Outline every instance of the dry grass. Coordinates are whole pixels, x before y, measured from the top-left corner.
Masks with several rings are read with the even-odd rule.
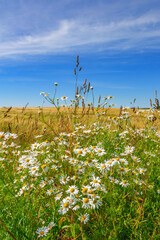
[[[61,108],[59,114],[55,107],[46,107],[42,109],[38,108],[14,108],[10,109],[4,108],[0,108],[0,116],[1,122],[0,127],[0,131],[5,131],[14,132],[20,135],[25,136],[25,141],[29,141],[36,135],[42,134],[50,136],[54,134],[55,135],[61,132],[65,131],[69,132],[73,130],[74,112],[74,108]],[[108,118],[118,117],[120,113],[120,109],[116,108],[104,108],[97,110],[101,113],[105,111],[106,112],[105,116],[100,114],[99,119],[96,114],[96,108],[93,109],[85,108],[85,110],[82,108],[77,108],[77,120],[83,124],[90,125],[98,119],[102,122],[109,122]],[[131,121],[131,126],[134,128],[144,128],[151,125],[160,129],[160,120],[158,115],[159,113],[155,111],[154,116],[156,117],[154,121],[148,122],[146,116],[147,112],[143,112],[138,114],[131,109],[128,109]]]

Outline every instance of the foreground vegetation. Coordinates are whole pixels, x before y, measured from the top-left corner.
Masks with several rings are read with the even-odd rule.
[[[144,110],[119,108],[119,110],[110,108],[108,101],[113,97],[105,97],[99,107],[92,105],[84,106],[83,98],[77,93],[73,108],[66,105],[62,108],[55,104],[55,98],[49,98],[48,94],[42,93],[45,99],[51,100],[55,108],[51,112],[51,109],[1,109],[0,114],[1,120],[0,131],[0,239],[49,239],[108,239],[112,240],[119,239],[132,239],[136,240],[153,239],[160,239],[159,213],[160,187],[159,166],[160,148],[160,112],[154,109]],[[82,101],[82,108],[79,108],[80,97]],[[93,90],[90,85],[86,88]],[[61,98],[66,101],[66,97]]]

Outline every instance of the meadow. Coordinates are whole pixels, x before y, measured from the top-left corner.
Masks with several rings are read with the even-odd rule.
[[[154,107],[149,109],[125,108],[115,109],[111,103],[112,96],[104,97],[99,100],[97,107],[92,104],[85,105],[84,99],[76,85],[76,95],[72,105],[67,104],[68,98],[63,95],[64,106],[59,105],[60,100],[55,97],[51,98],[48,94],[41,93],[42,97],[53,104],[54,108],[0,108],[0,115],[0,234],[0,238],[5,240],[16,239],[20,240],[25,239],[44,239],[48,240],[55,239],[70,240],[107,239],[111,240],[122,239],[142,240],[147,239],[160,239],[160,214],[159,210],[160,190],[160,111]],[[93,88],[84,84],[82,89],[92,93]]]

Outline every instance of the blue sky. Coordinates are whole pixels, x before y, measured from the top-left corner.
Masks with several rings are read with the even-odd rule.
[[[29,102],[29,107],[42,105],[42,98],[39,93],[42,91],[52,93],[54,92],[54,82],[58,82],[58,88],[57,97],[67,96],[71,99],[74,95],[75,78],[73,69],[76,63],[76,56],[80,55],[80,64],[83,69],[79,77],[79,84],[83,82],[86,77],[94,88],[95,97],[113,95],[116,107],[122,106],[129,106],[131,101],[136,98],[136,106],[143,107],[149,107],[149,98],[154,99],[154,92],[157,88],[160,97],[160,0],[136,0],[132,1],[120,0],[91,0],[61,0],[57,1],[53,0],[0,0],[0,106],[12,106],[23,107]]]

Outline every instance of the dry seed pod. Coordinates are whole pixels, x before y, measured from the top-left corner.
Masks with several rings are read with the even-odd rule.
[[[152,100],[150,98],[150,105],[152,108]]]
[[[90,88],[90,83],[89,81],[88,86],[87,92],[89,92]]]
[[[155,96],[157,99],[157,90],[155,90]]]
[[[77,63],[79,66],[79,56],[77,56]]]
[[[85,79],[85,81],[83,85],[85,88],[87,80],[88,79]]]
[[[77,85],[76,95],[78,95],[78,87]]]
[[[123,107],[122,108],[122,104],[120,108],[119,116],[121,116]]]

